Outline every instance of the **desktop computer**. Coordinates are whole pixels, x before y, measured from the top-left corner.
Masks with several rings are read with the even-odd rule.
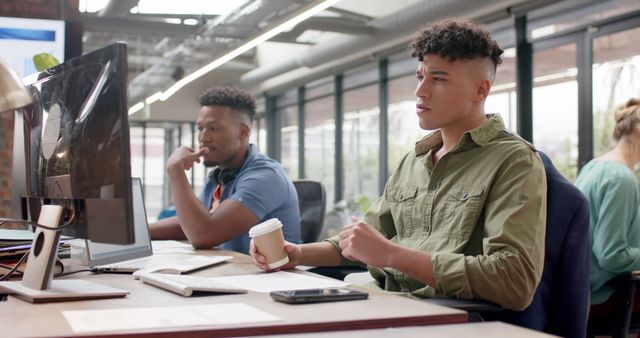
[[[75,237],[86,238],[96,242],[127,244],[134,242],[134,234],[126,86],[127,73],[126,44],[116,43],[65,62],[57,66],[24,78],[33,103],[16,111],[14,140],[13,203],[20,205],[18,218],[45,224],[37,227],[27,267],[22,282],[0,282],[0,288],[14,292],[31,301],[60,300],[64,299],[124,296],[124,291],[76,280],[52,281],[53,265],[60,232]]]

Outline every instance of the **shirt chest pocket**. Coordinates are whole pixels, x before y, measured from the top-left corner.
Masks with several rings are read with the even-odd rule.
[[[412,186],[407,186],[409,187],[395,189],[390,195],[390,207],[394,221],[397,233],[400,237],[409,236],[418,225],[417,223],[421,220],[413,218],[414,210],[416,207],[416,200],[418,193],[418,187]]]
[[[468,187],[449,191],[446,196],[444,208],[444,219],[442,220],[443,230],[446,231],[448,236],[456,238],[465,239],[471,234],[477,223],[482,211],[482,203],[484,187]]]

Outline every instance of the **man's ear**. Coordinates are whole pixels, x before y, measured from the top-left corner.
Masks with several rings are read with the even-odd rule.
[[[247,124],[243,122],[241,123],[240,124],[240,135],[242,140],[248,140],[250,136],[251,130],[250,126]]]
[[[491,87],[491,81],[487,79],[485,79],[476,84],[476,91],[474,96],[474,100],[478,102],[485,100],[486,98],[489,94]]]

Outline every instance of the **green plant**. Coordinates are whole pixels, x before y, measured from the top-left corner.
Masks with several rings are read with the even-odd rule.
[[[41,53],[33,56],[33,61],[37,71],[42,71],[60,64],[59,60],[58,60],[52,55],[48,53]]]

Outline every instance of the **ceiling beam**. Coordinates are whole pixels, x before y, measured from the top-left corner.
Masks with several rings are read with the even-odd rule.
[[[333,32],[354,35],[369,35],[374,32],[374,28],[360,21],[349,19],[334,17],[311,17],[293,28],[292,30],[279,34],[274,41],[293,42],[303,33],[308,30],[313,30],[327,32]]]
[[[199,27],[194,25],[175,24],[171,24],[163,22],[153,21],[144,21],[127,18],[84,16],[81,19],[86,32],[96,31],[111,32],[118,32],[130,34],[166,36],[187,36],[196,34]]]

